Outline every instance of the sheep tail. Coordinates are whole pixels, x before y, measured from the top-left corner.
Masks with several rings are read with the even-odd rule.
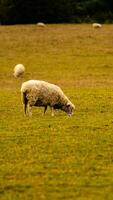
[[[26,92],[22,92],[22,100],[24,108],[24,113],[26,114],[27,109],[27,105],[28,101],[26,97]]]

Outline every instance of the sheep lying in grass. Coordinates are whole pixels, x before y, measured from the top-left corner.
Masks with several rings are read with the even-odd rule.
[[[102,25],[98,23],[94,23],[92,24],[93,28],[101,28],[102,26]]]
[[[14,68],[14,77],[17,77],[15,78],[20,77],[24,74],[25,71],[25,68],[23,64],[17,64]]]
[[[21,87],[21,91],[22,99],[24,107],[24,111],[26,115],[27,107],[28,104],[28,109],[29,115],[32,115],[32,108],[33,106],[44,107],[44,115],[46,111],[48,106],[52,109],[51,110],[52,116],[54,116],[54,109],[60,109],[63,111],[64,111],[70,116],[72,115],[74,110],[75,110],[75,107],[71,102],[65,95],[62,90],[58,86],[44,81],[36,80],[31,80],[24,82]]]
[[[39,22],[36,24],[40,27],[45,27],[47,25],[43,24],[45,23]]]

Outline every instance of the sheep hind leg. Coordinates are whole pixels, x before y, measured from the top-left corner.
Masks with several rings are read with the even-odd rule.
[[[29,114],[29,116],[32,116],[32,106],[30,104],[28,108]]]
[[[27,104],[26,102],[23,106],[24,110],[24,114],[26,115],[27,111]]]
[[[47,106],[45,106],[44,109],[44,115],[45,115],[47,108]]]
[[[54,109],[55,108],[51,107],[51,116],[54,116]]]
[[[28,101],[26,95],[26,93],[21,93],[23,94],[22,97],[23,105],[24,113],[26,116],[27,111],[27,107]]]

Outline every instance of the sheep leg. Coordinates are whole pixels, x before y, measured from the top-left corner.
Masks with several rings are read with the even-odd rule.
[[[29,110],[28,108],[29,112],[29,116],[32,116],[32,107],[33,106],[29,105]]]
[[[54,116],[54,109],[55,108],[51,107],[51,116]]]
[[[23,107],[24,113],[26,116],[27,109],[28,99],[27,101],[26,93],[25,92],[21,94],[24,94],[22,95]]]
[[[27,108],[27,104],[23,104],[24,113],[26,116]]]
[[[45,106],[44,109],[44,115],[47,109],[47,106]]]

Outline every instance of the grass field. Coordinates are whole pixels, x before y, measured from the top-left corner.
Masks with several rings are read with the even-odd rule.
[[[45,28],[40,28],[35,25],[0,26],[0,200],[71,200],[113,200],[113,33],[113,25],[103,25],[102,29],[93,29],[90,24],[72,25],[67,24],[63,25],[49,25]],[[33,117],[24,117],[20,94],[21,82],[30,79],[42,79],[59,85],[70,99],[76,105],[76,111],[73,117],[69,118],[64,112],[56,111],[54,117],[52,117],[49,109],[44,117],[42,108],[33,108]],[[19,63],[23,63],[27,69],[24,77],[17,79],[13,78],[13,67]]]

